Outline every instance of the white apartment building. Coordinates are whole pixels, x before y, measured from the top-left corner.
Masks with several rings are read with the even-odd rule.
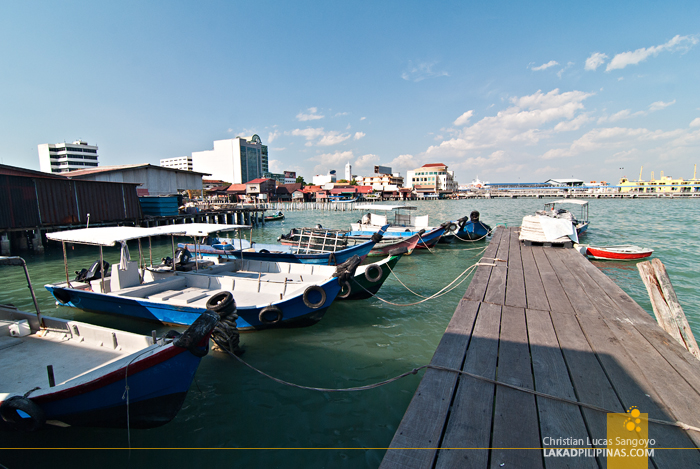
[[[323,186],[327,184],[334,183],[336,182],[336,170],[330,170],[327,175],[314,175],[312,179],[312,184],[315,185]]]
[[[38,151],[40,162],[40,171],[50,173],[62,173],[74,170],[79,170],[92,168],[98,166],[98,147],[94,145],[89,145],[85,142],[81,140],[77,140],[72,143],[42,144],[38,144]]]
[[[267,146],[263,145],[258,134],[250,137],[237,137],[233,139],[214,141],[212,150],[201,151],[192,153],[192,170],[197,172],[208,173],[212,175],[212,179],[217,179],[230,182],[234,184],[243,184],[255,179],[264,177],[264,173],[268,173]]]
[[[454,171],[447,171],[447,165],[439,163],[430,163],[414,170],[408,171],[406,176],[407,186],[412,188],[418,194],[436,194],[457,192],[459,184],[454,178]]]
[[[392,174],[373,174],[372,176],[356,177],[358,185],[371,186],[376,190],[396,190],[395,187],[403,187],[404,182],[404,178],[400,176],[400,173],[396,173]]]
[[[191,156],[184,156],[180,157],[163,159],[160,160],[160,166],[163,167],[176,169],[188,171],[193,171],[193,165]]]
[[[345,175],[344,179],[351,183],[352,180],[352,167],[350,163],[348,162],[345,166]]]

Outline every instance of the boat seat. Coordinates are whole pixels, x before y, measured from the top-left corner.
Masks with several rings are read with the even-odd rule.
[[[187,280],[183,277],[178,276],[176,277],[170,277],[162,279],[121,290],[116,294],[123,296],[142,298],[148,297],[167,290],[176,290],[181,289],[187,286]]]
[[[171,297],[167,299],[170,303],[182,305],[186,305],[211,295],[214,292],[210,290],[205,290],[198,288],[188,288],[181,291]]]
[[[120,290],[140,285],[141,281],[139,274],[138,263],[134,261],[129,261],[125,270],[121,269],[118,264],[111,267],[111,291],[116,292]]]

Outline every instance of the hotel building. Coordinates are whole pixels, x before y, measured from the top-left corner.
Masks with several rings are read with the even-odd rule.
[[[233,139],[214,141],[212,150],[192,152],[192,169],[197,172],[210,173],[213,179],[229,181],[233,184],[243,184],[255,179],[264,177],[264,174],[268,172],[268,151],[267,146],[262,144],[260,137],[256,134],[250,137],[237,137]]]
[[[425,196],[430,194],[437,196],[443,193],[449,193],[456,192],[459,184],[454,178],[454,171],[447,171],[447,165],[439,163],[430,163],[411,171],[407,171],[406,181],[408,187],[412,187],[416,194]]]

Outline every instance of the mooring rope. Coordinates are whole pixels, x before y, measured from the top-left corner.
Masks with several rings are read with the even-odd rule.
[[[218,346],[241,363],[256,372],[278,383],[288,386],[300,389],[322,392],[350,392],[374,389],[396,381],[410,375],[414,375],[424,369],[431,369],[456,373],[489,383],[497,386],[501,386],[547,399],[554,400],[604,413],[620,413],[599,406],[557,396],[496,380],[483,376],[462,370],[430,364],[417,367],[392,378],[368,385],[348,388],[325,388],[305,386],[289,382],[272,376],[260,370],[224,348],[215,340]],[[686,430],[700,432],[699,427],[689,425],[680,421],[669,421],[651,418],[646,418],[648,422],[669,426],[674,426]]]

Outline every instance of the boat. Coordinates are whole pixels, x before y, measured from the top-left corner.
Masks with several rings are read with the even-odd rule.
[[[176,337],[160,338],[145,336],[77,321],[46,317],[40,312],[24,260],[19,257],[0,257],[0,265],[23,266],[36,314],[22,311],[13,306],[0,305],[0,369],[0,429],[19,431],[39,431],[44,425],[147,428],[157,427],[171,421],[180,410],[201,360],[208,352],[209,336],[219,320],[219,314],[205,312],[182,334],[169,334]]]
[[[650,257],[654,250],[633,245],[596,246],[584,245],[578,245],[579,251],[583,254],[595,259],[606,260],[636,260]]]
[[[538,211],[535,214],[546,216],[551,218],[570,221],[575,229],[578,236],[584,234],[587,230],[589,226],[588,213],[588,201],[572,199],[561,199],[550,202],[544,204],[544,210]],[[576,216],[568,210],[557,207],[561,205],[574,205],[580,208],[578,215]]]
[[[320,227],[312,228],[292,228],[289,233],[281,235],[278,240],[283,246],[291,246],[299,251],[311,249],[321,252],[335,252],[370,240],[372,236],[352,236],[352,232],[346,230],[332,229],[325,229]],[[386,256],[396,249],[405,248],[407,256],[411,254],[419,242],[425,230],[405,238],[384,238],[375,244],[369,252],[368,257]]]
[[[99,246],[102,261],[102,248],[120,243],[122,247],[120,265],[112,266],[110,275],[86,281],[67,280],[44,286],[60,304],[93,312],[112,314],[172,324],[191,325],[206,309],[211,309],[232,295],[237,307],[238,318],[236,323],[238,330],[256,330],[281,327],[308,326],[320,320],[341,289],[342,266],[324,270],[314,265],[279,262],[262,262],[251,259],[230,259],[218,264],[215,259],[202,263],[195,263],[195,268],[188,271],[180,271],[168,266],[142,267],[130,257],[125,241],[158,235],[207,236],[213,232],[240,229],[241,225],[186,224],[150,228],[104,227],[48,233],[46,238],[65,243],[89,244]]]
[[[464,217],[457,221],[457,228],[454,232],[454,236],[462,240],[475,241],[485,239],[490,234],[492,230],[490,226],[480,221],[480,213],[475,210],[471,212],[470,217]]]
[[[276,214],[264,216],[264,221],[267,222],[281,220],[285,218],[283,212],[279,211]]]
[[[338,297],[341,300],[356,300],[369,298],[377,293],[400,259],[408,251],[404,248],[395,250],[392,254],[378,262],[371,264],[359,266],[356,270],[352,280],[342,287]]]
[[[369,235],[376,230],[378,226],[389,225],[384,236],[388,238],[410,236],[423,229],[426,233],[416,247],[422,249],[431,247],[439,242],[451,242],[454,236],[448,232],[456,227],[450,222],[444,223],[437,227],[429,227],[429,215],[415,216],[411,213],[418,207],[409,205],[396,205],[366,204],[355,206],[359,210],[370,210],[374,212],[394,212],[394,222],[389,222],[387,215],[376,213],[368,212],[356,223],[351,224],[351,236],[356,237]],[[434,244],[430,244],[426,238],[430,233],[436,237]]]

